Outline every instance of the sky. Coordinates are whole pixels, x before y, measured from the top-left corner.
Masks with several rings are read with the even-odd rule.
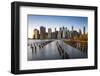
[[[50,28],[51,28],[53,32],[55,28],[59,31],[59,28],[65,26],[63,27],[67,27],[70,31],[72,26],[74,27],[74,30],[79,31],[79,29],[83,30],[84,25],[86,29],[86,33],[88,29],[88,17],[84,17],[74,16],[55,16],[51,15],[53,16],[49,15],[29,15],[27,16],[28,26],[28,38],[32,38],[32,34],[34,29],[36,29],[40,30],[40,26],[42,26],[46,27],[46,32],[47,32],[49,27]]]

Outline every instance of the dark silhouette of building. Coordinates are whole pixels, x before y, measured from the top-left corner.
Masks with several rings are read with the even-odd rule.
[[[35,29],[34,29],[33,33],[34,32],[33,38],[35,39],[39,39],[39,30]]]
[[[74,30],[73,33],[73,39],[75,37],[79,37],[79,32],[78,32]]]
[[[85,27],[83,27],[83,33],[85,36]]]
[[[46,37],[46,28],[42,26],[40,28],[40,39],[45,39]]]
[[[74,28],[72,25],[71,37],[72,39],[74,34],[74,32],[73,34]]]
[[[74,28],[72,25],[72,30],[73,32]]]
[[[55,39],[57,39],[58,32],[55,27]]]
[[[81,38],[82,33],[81,29],[79,29],[79,34]]]

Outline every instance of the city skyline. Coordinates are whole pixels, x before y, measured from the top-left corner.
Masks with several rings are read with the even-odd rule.
[[[28,15],[28,38],[32,38],[32,33],[34,29],[35,29],[39,30],[41,26],[44,26],[46,28],[46,32],[48,32],[48,29],[51,28],[53,33],[56,27],[57,32],[58,30],[59,32],[59,28],[64,27],[62,26],[66,27],[71,31],[73,25],[74,29],[74,30],[78,31],[78,33],[80,28],[82,31],[84,26],[86,28],[86,32],[87,32],[88,18],[86,17],[81,17],[67,16],[49,16],[45,15],[47,16],[41,15]]]
[[[48,32],[46,32],[46,27],[42,26],[41,25],[40,30],[36,29],[33,30],[32,39],[71,39],[77,37],[81,37],[83,34],[84,36],[88,34],[86,31],[86,30],[84,26],[82,31],[80,28],[79,31],[75,30],[74,29],[73,25],[72,28],[71,32],[67,27],[60,27],[59,30],[56,30],[56,27],[54,32],[53,33],[51,28],[48,28]]]

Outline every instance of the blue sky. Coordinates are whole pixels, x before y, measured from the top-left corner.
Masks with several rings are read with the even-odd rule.
[[[88,17],[84,17],[74,16],[57,16],[43,15],[30,15],[26,16],[28,17],[28,33],[30,33],[28,36],[30,37],[32,30],[37,29],[39,30],[40,28],[40,26],[42,26],[46,27],[46,31],[49,29],[47,28],[52,28],[52,31],[54,31],[55,27],[58,31],[60,29],[58,28],[65,26],[63,27],[67,27],[70,31],[71,29],[71,27],[74,26],[74,30],[78,30],[77,31],[80,29],[83,30],[83,26],[87,27],[86,28],[86,32],[87,32],[88,26]]]

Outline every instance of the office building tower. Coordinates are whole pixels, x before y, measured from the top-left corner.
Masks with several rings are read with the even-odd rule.
[[[74,28],[72,25],[72,30],[73,32]]]
[[[79,29],[79,35],[81,38],[82,33],[81,29]]]
[[[67,37],[66,36],[66,30],[63,26],[62,37],[63,38]]]
[[[74,27],[72,25],[71,37],[72,39],[73,37],[73,33]]]
[[[52,29],[50,28],[48,28],[48,39],[51,39],[52,37]]]
[[[39,30],[35,29],[34,29],[33,33],[34,31],[34,39],[39,39]]]
[[[58,31],[58,35],[57,38],[60,39],[61,39],[61,31]]]
[[[55,32],[52,32],[52,39],[55,39],[56,35],[55,37]]]
[[[85,36],[85,27],[83,27],[83,33]]]
[[[55,39],[57,39],[58,32],[55,27]]]
[[[79,33],[81,36],[82,32],[81,29],[79,29]]]
[[[42,26],[40,28],[40,39],[45,39],[46,37],[46,28]]]

